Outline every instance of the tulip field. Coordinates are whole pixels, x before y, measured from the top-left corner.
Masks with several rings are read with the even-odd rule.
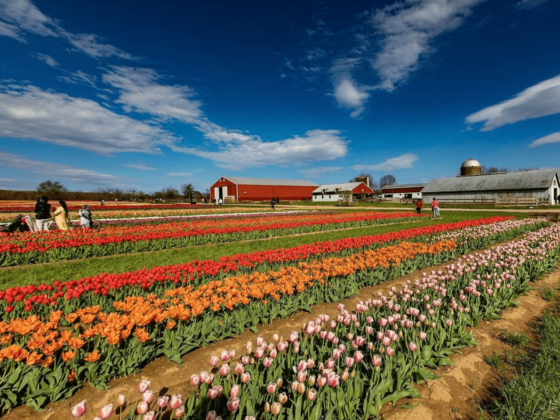
[[[392,213],[353,212],[349,213],[309,213],[286,216],[258,216],[221,219],[175,221],[167,223],[147,222],[143,224],[130,226],[108,226],[99,231],[76,229],[65,231],[54,230],[49,232],[0,234],[0,266],[10,266],[139,252],[150,251],[214,243],[220,243],[282,236],[355,227],[362,227],[419,220],[428,216],[411,213]]]
[[[183,355],[199,348],[289,316],[326,302],[335,302],[356,295],[361,288],[377,285],[411,272],[460,258],[443,272],[431,272],[397,290],[363,301],[354,308],[340,306],[337,318],[321,315],[287,337],[276,337],[268,344],[262,338],[248,344],[244,355],[228,352],[210,358],[207,369],[192,377],[190,394],[155,397],[145,380],[138,402],[121,400],[97,413],[103,419],[119,418],[150,420],[167,413],[182,419],[375,419],[384,404],[417,394],[412,384],[435,376],[427,369],[450,363],[449,355],[458,348],[475,344],[468,328],[512,305],[515,297],[526,291],[528,281],[553,268],[560,254],[560,229],[542,221],[500,216],[402,229],[387,233],[227,256],[214,260],[201,260],[113,274],[105,273],[72,280],[13,287],[0,291],[0,409],[3,413],[23,403],[37,410],[50,403],[68,398],[85,384],[107,390],[110,380],[131,375],[161,356],[181,365]],[[119,253],[301,233],[417,220],[419,216],[403,213],[346,213],[276,215],[144,224],[103,228],[100,232],[88,231],[50,232],[35,236],[19,234],[2,237],[2,257],[12,265]],[[73,408],[73,417],[88,416],[86,402]],[[461,256],[499,242],[500,246],[465,257]]]

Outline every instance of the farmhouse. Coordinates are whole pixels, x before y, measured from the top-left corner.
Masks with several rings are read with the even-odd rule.
[[[227,197],[235,202],[250,201],[269,201],[272,199],[289,200],[310,200],[313,190],[317,189],[317,184],[310,181],[304,180],[266,179],[233,177],[222,177],[210,187],[211,201],[221,199],[225,201]]]
[[[428,184],[424,183],[421,183],[419,184],[393,185],[387,185],[382,188],[382,195],[383,199],[422,199],[422,192],[423,188]]]
[[[514,204],[522,202],[528,204],[555,204],[560,192],[559,178],[557,169],[532,170],[517,172],[486,174],[482,175],[480,163],[473,159],[469,159],[461,166],[461,176],[449,178],[433,180],[422,190],[423,196],[428,199],[435,197],[442,201],[448,201],[452,200],[465,202],[467,200],[494,203]]]
[[[329,184],[322,185],[312,191],[312,201],[317,202],[336,202],[343,199],[343,192],[351,192],[354,199],[359,199],[363,198],[367,195],[373,194],[373,190],[363,182],[353,182],[349,183]]]

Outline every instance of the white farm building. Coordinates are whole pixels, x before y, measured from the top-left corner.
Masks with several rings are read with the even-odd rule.
[[[555,204],[560,194],[559,176],[557,169],[548,169],[546,170],[532,170],[517,172],[487,174],[483,175],[469,173],[456,177],[433,180],[422,190],[423,197],[430,202],[433,196],[442,201],[486,200],[497,203],[501,201],[505,204],[531,200],[536,204]],[[461,173],[466,172],[473,167],[468,160],[469,166],[462,168]]]
[[[359,199],[369,195],[373,194],[373,190],[363,182],[350,182],[352,183],[329,184],[321,185],[312,192],[312,201],[317,202],[337,202],[343,199],[343,191],[351,191],[353,198],[357,198]]]

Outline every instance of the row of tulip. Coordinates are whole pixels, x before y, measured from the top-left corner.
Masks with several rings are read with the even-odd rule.
[[[139,204],[135,203],[125,204],[120,203],[116,204],[109,202],[105,205],[89,205],[90,209],[95,210],[128,210],[132,209],[137,210],[162,209],[193,209],[204,208],[203,206],[199,206],[186,203],[166,204]],[[0,212],[32,212],[36,203],[30,202],[29,204],[11,205],[5,205],[7,204],[0,205]],[[68,201],[67,206],[70,211],[78,211],[83,206],[70,203]]]
[[[293,331],[287,338],[274,334],[269,344],[261,337],[247,343],[245,354],[237,361],[234,350],[210,357],[208,369],[192,375],[190,396],[184,399],[182,395],[162,396],[156,400],[147,380],[138,383],[138,399],[127,403],[124,395],[118,396],[117,405],[121,418],[124,412],[125,420],[152,420],[165,416],[185,420],[272,420],[367,419],[378,416],[383,405],[403,398],[420,396],[412,383],[437,378],[428,368],[451,364],[450,355],[462,347],[477,344],[467,328],[474,326],[481,320],[494,317],[504,309],[514,304],[513,299],[526,291],[529,283],[554,267],[560,256],[560,226],[554,226],[529,234],[523,239],[465,258],[441,271],[423,275],[421,279],[410,281],[399,290],[393,287],[387,296],[380,293],[372,299],[358,303],[352,313],[339,304],[339,315],[332,319],[327,315],[319,315],[316,320],[306,323],[301,332]],[[86,414],[87,400],[71,408],[75,418]],[[98,419],[108,420],[113,414],[113,405],[106,405],[100,410]]]
[[[436,240],[444,233],[455,230],[463,234],[457,241],[460,247],[468,240],[468,246],[477,249],[488,245],[491,241],[509,239],[502,234],[518,235],[527,229],[534,229],[539,225],[530,220],[518,221],[508,218],[497,217],[417,228],[377,235],[343,239],[335,241],[318,242],[312,245],[302,245],[291,248],[256,252],[223,257],[216,261],[211,260],[195,261],[178,265],[158,267],[116,274],[103,273],[96,276],[62,282],[56,281],[52,284],[31,285],[11,288],[0,292],[0,312],[10,313],[14,310],[18,313],[29,312],[36,306],[47,305],[53,309],[60,309],[64,301],[79,300],[70,307],[80,307],[98,305],[104,310],[116,300],[121,300],[128,296],[146,296],[153,293],[161,294],[170,288],[175,288],[177,284],[198,286],[204,283],[240,273],[265,272],[301,262],[309,262],[320,256],[348,256],[355,253],[397,243],[402,240],[410,240],[421,242]],[[459,249],[463,254],[466,249]]]
[[[436,264],[449,259],[456,245],[452,240],[434,244],[402,243],[398,245],[345,258],[332,258],[312,264],[304,264],[296,271],[296,267],[288,267],[268,275],[241,276],[207,284],[196,289],[190,287],[170,290],[162,296],[153,295],[146,298],[131,298],[113,305],[116,312],[104,313],[97,307],[82,308],[74,312],[54,311],[45,323],[36,315],[0,323],[2,376],[8,380],[0,386],[0,398],[3,393],[10,396],[2,402],[8,408],[23,401],[36,406],[65,397],[88,379],[93,386],[104,387],[111,378],[130,374],[146,363],[161,355],[180,363],[182,355],[199,346],[240,333],[261,323],[269,323],[276,319],[323,302],[334,301],[356,294],[360,286],[373,285],[419,268]]]
[[[279,236],[329,230],[340,228],[361,227],[418,220],[424,217],[410,213],[381,213],[362,212],[339,214],[309,214],[294,216],[288,222],[285,217],[267,217],[186,221],[163,224],[138,226],[108,227],[99,231],[77,229],[66,231],[59,231],[32,233],[0,234],[0,266],[8,266],[37,263],[165,249],[212,243],[219,243]]]

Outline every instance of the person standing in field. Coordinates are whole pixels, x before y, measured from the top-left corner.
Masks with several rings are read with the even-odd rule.
[[[36,222],[37,230],[42,231],[40,230],[48,231],[50,225],[49,221],[52,217],[50,211],[51,206],[48,202],[49,198],[46,196],[42,196],[37,198],[37,202],[35,206],[34,211],[36,215],[35,220]]]
[[[418,199],[415,204],[415,207],[417,214],[421,214],[422,212],[423,203],[422,199]]]
[[[439,218],[440,216],[439,204],[438,200],[434,197],[431,204],[432,206],[433,218]]]
[[[59,202],[59,208],[58,206],[54,213],[54,217],[57,227],[61,230],[69,230],[68,215],[68,210],[65,201],[61,200]]]
[[[88,229],[92,227],[92,223],[91,212],[88,205],[84,205],[83,207],[84,208],[79,210],[80,222],[82,229]]]
[[[272,200],[271,198],[270,206],[271,204],[271,209],[274,210],[275,208],[275,206],[276,202],[274,198]]]

